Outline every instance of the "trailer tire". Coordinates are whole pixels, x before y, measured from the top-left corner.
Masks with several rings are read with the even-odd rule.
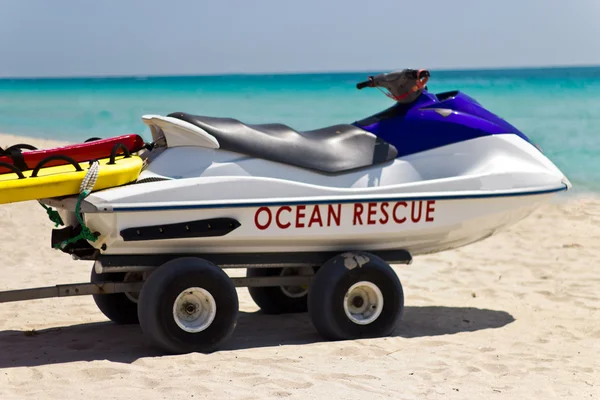
[[[110,320],[118,324],[138,324],[138,306],[136,302],[132,300],[131,296],[128,297],[125,293],[114,293],[110,294],[96,294],[92,295],[95,303],[99,310]],[[90,283],[116,282],[124,282],[127,273],[119,273],[97,274],[93,266],[91,273]]]
[[[193,352],[211,353],[232,335],[236,325],[239,305],[237,293],[232,281],[223,270],[206,260],[194,257],[184,257],[169,261],[161,266],[150,275],[141,290],[138,309],[140,325],[145,336],[156,346],[169,353],[178,354]]]
[[[249,293],[253,300],[265,314],[303,313],[308,310],[307,300],[308,296],[308,288],[296,287],[268,286],[270,287],[248,287]],[[277,276],[302,275],[314,275],[314,268],[309,267],[295,268],[248,268],[246,276],[250,278],[257,278]]]
[[[318,271],[309,290],[308,303],[309,315],[314,326],[323,337],[330,340],[342,340],[379,337],[390,335],[401,318],[404,306],[404,295],[400,280],[389,264],[373,254],[361,252],[339,254],[327,261]]]

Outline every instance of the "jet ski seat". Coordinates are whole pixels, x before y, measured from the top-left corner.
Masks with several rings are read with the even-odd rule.
[[[328,173],[340,173],[393,160],[398,153],[395,147],[369,132],[349,124],[341,124],[310,131],[298,132],[283,124],[271,124],[247,125],[235,119],[200,116],[178,112],[167,115],[195,125],[215,137],[220,144],[221,149],[240,153],[255,157]]]

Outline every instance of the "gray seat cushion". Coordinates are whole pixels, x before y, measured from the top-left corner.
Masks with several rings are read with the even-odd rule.
[[[398,154],[397,149],[392,145],[377,137],[371,133],[349,124],[341,124],[310,131],[298,132],[283,124],[247,125],[235,119],[200,116],[177,112],[168,115],[199,127],[215,137],[219,142],[222,149],[236,152],[264,159],[328,173],[339,173],[393,160]]]

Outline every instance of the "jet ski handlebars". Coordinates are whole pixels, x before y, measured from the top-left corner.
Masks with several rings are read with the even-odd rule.
[[[402,103],[410,103],[415,100],[422,92],[430,76],[429,70],[423,69],[416,70],[414,69],[405,69],[403,70],[380,74],[373,76],[369,76],[367,81],[361,82],[356,85],[358,90],[368,87],[388,89],[388,93],[384,92],[388,97]]]

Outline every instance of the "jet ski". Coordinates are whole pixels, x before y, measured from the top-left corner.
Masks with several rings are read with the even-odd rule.
[[[402,289],[389,263],[410,263],[413,256],[450,250],[485,239],[525,218],[551,197],[572,187],[567,178],[525,134],[460,90],[432,94],[426,86],[431,74],[428,70],[407,69],[372,76],[356,85],[357,89],[378,88],[395,102],[388,109],[353,123],[343,123],[308,131],[298,131],[282,123],[248,124],[235,119],[176,112],[166,115],[143,115],[142,120],[149,128],[153,140],[140,155],[144,164],[136,183],[93,192],[83,199],[74,196],[46,199],[41,203],[57,208],[66,226],[53,231],[52,244],[76,258],[95,261],[93,279],[120,279],[135,272],[146,283],[129,306],[137,309],[123,318],[123,298],[103,307],[111,320],[139,321],[156,343],[173,352],[212,348],[230,335],[235,319],[220,323],[220,332],[209,334],[211,321],[223,318],[210,307],[202,309],[205,327],[191,322],[203,304],[225,302],[229,314],[237,312],[237,296],[230,283],[208,290],[201,282],[224,280],[220,268],[237,267],[248,268],[247,280],[236,285],[249,286],[254,299],[265,312],[310,311],[313,323],[326,338],[341,339],[389,334],[400,317],[403,303]],[[68,241],[84,228],[94,233],[95,240]],[[302,285],[290,286],[292,276],[305,278]],[[157,314],[170,321],[166,326],[156,321]],[[236,300],[216,299],[218,291]],[[194,275],[194,264],[208,275]],[[195,289],[187,286],[196,281]]]
[[[142,116],[152,133],[153,149],[142,154],[144,166],[136,184],[92,193],[82,205],[86,224],[101,235],[92,245],[105,255],[129,254],[275,252],[287,252],[358,249],[365,250],[404,249],[416,255],[451,249],[480,240],[520,220],[553,195],[570,187],[568,179],[522,132],[459,91],[434,94],[422,89],[413,92],[411,101],[399,101],[387,110],[351,124],[342,124],[300,133],[283,124],[249,125],[231,118],[207,117],[178,112],[166,116],[150,115]],[[208,236],[196,236],[193,230],[180,232],[176,227],[203,220],[221,220],[228,223]],[[358,88],[390,86],[391,77],[387,74],[359,84]],[[409,70],[399,74],[404,80],[420,71]],[[429,73],[423,70],[416,82],[421,82]]]

